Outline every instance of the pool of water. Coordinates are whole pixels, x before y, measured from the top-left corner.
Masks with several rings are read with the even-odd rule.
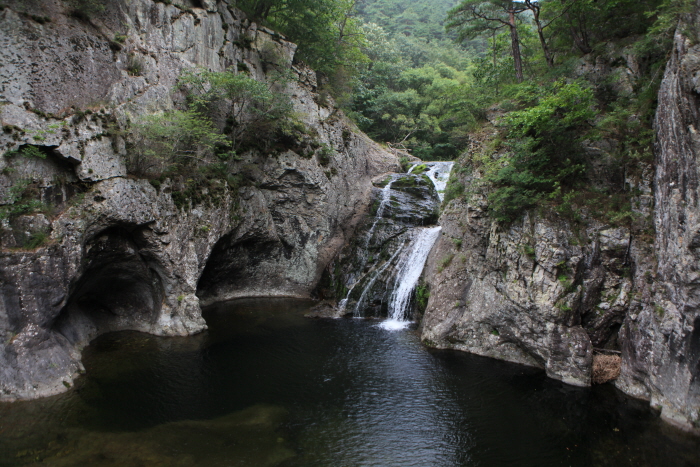
[[[161,338],[133,332],[114,333],[97,338],[83,353],[87,372],[67,394],[41,400],[0,405],[0,466],[252,466],[256,467],[359,466],[695,466],[700,465],[700,441],[661,422],[646,403],[627,398],[608,384],[590,389],[575,388],[546,378],[542,371],[457,352],[429,350],[422,346],[414,329],[390,331],[377,326],[377,322],[357,319],[317,320],[302,318],[311,302],[283,300],[242,300],[213,306],[204,313],[211,330],[191,338]]]

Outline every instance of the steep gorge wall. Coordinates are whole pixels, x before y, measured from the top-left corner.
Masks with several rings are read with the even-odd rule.
[[[18,182],[31,183],[38,199],[51,207],[50,212],[3,219],[0,235],[0,399],[40,397],[62,391],[81,370],[79,349],[97,335],[111,330],[134,329],[161,335],[187,335],[205,329],[200,305],[217,300],[248,296],[309,296],[327,264],[345,242],[368,207],[373,177],[398,167],[396,159],[361,134],[331,105],[318,97],[315,72],[293,61],[295,46],[273,32],[258,28],[227,2],[211,0],[168,4],[146,0],[107,1],[107,11],[88,20],[72,17],[67,3],[59,0],[8,1],[0,12],[0,150],[6,153],[0,160],[0,196],[6,204]],[[235,169],[247,182],[239,189],[230,189],[223,180],[220,185],[206,188],[183,207],[173,201],[174,182],[166,180],[158,189],[147,181],[128,175],[125,163],[128,148],[125,139],[113,128],[124,128],[131,117],[174,108],[172,88],[183,69],[199,65],[213,71],[245,69],[258,80],[264,80],[270,54],[296,77],[285,89],[292,98],[295,114],[333,152],[328,160],[283,149],[269,155],[254,151],[243,154]],[[7,152],[31,145],[40,149],[46,158],[8,156]],[[34,249],[30,241],[38,234],[48,234],[48,241]],[[139,74],[127,71],[134,59],[142,66]]]
[[[694,14],[684,19],[676,32],[672,53],[661,85],[655,127],[657,135],[654,178],[655,212],[654,222],[656,234],[654,246],[657,263],[653,295],[641,314],[628,316],[621,333],[623,344],[623,368],[618,387],[631,394],[651,400],[651,405],[660,409],[664,417],[683,425],[691,425],[700,430],[700,277],[698,270],[700,239],[700,214],[698,178],[700,142],[697,132],[700,127],[700,87],[698,81],[700,74],[700,32],[697,27],[700,16],[700,1]]]
[[[627,394],[648,400],[667,420],[689,429],[700,430],[700,296],[698,286],[698,249],[700,245],[700,208],[698,204],[698,163],[700,144],[697,133],[700,103],[700,38],[696,26],[699,20],[697,13],[683,21],[676,34],[673,52],[660,89],[655,127],[657,135],[654,166],[624,180],[635,194],[631,203],[639,219],[651,219],[655,229],[652,237],[646,228],[615,227],[590,218],[583,212],[585,228],[553,213],[531,213],[507,228],[494,224],[487,216],[487,199],[478,170],[472,170],[469,155],[460,162],[464,168],[457,176],[469,195],[445,205],[440,221],[444,232],[431,256],[426,274],[432,293],[421,327],[423,341],[436,347],[451,348],[544,368],[549,376],[575,385],[590,386],[593,354],[598,347],[621,350],[622,368],[615,385]],[[489,150],[477,144],[472,151]],[[631,69],[624,75],[635,76]]]

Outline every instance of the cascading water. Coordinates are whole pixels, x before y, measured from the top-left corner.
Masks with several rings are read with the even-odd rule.
[[[365,237],[363,252],[363,254],[358,271],[362,272],[367,262],[367,251],[377,224],[381,218],[387,206],[391,199],[391,186],[394,180],[390,180],[382,190],[381,198],[373,223]],[[345,311],[349,298],[359,280],[355,280],[349,287],[348,293],[345,298],[339,301],[338,308],[341,313]],[[357,315],[358,311],[357,312],[358,307],[356,305],[354,315]]]
[[[454,162],[433,162],[429,164],[428,163],[429,169],[426,174],[434,184],[441,202],[444,200],[444,195],[446,187]]]
[[[374,221],[372,225],[367,234],[365,242],[365,249],[368,247],[375,229],[378,222],[381,218],[391,198],[391,186],[394,180],[390,180],[387,184],[382,191],[382,197],[376,213]]]
[[[440,226],[424,227],[435,223],[436,215],[453,163],[449,162],[413,163],[407,174],[392,174],[390,179],[377,195],[379,203],[376,213],[363,239],[355,244],[346,257],[351,259],[351,268],[345,272],[345,283],[349,290],[338,306],[342,315],[349,307],[354,317],[381,316],[383,307],[388,317],[381,325],[385,329],[392,330],[401,329],[410,324],[410,310],[414,293],[428,256],[441,231]],[[365,273],[365,268],[372,258],[389,257],[386,261],[377,263]],[[412,173],[418,166],[431,182],[421,175]]]
[[[393,330],[402,329],[408,325],[407,314],[410,301],[424,267],[428,255],[439,235],[442,228],[438,226],[430,228],[416,228],[415,236],[407,249],[407,253],[399,261],[395,278],[393,291],[389,303],[388,318],[381,325],[384,329]]]
[[[385,262],[381,267],[377,269],[365,287],[354,309],[353,316],[356,317],[361,317],[362,307],[366,298],[368,291],[373,287],[377,280],[384,271],[393,263],[396,258],[404,249],[404,245],[401,245],[395,252],[390,259]]]

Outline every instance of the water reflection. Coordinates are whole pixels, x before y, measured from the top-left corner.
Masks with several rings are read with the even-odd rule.
[[[465,354],[424,349],[413,330],[389,332],[365,320],[308,320],[301,317],[309,302],[281,300],[257,300],[218,305],[205,313],[211,331],[192,338],[165,339],[127,331],[98,338],[83,354],[88,372],[68,394],[30,402],[0,405],[0,466],[35,465],[225,466],[240,465],[293,467],[322,466],[613,466],[700,465],[700,441],[661,423],[645,404],[625,397],[609,386],[586,389],[570,387],[549,379],[540,371]]]

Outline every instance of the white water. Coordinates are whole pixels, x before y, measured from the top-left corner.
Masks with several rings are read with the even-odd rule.
[[[373,233],[378,222],[381,218],[387,205],[391,198],[391,186],[394,180],[390,180],[382,190],[381,200],[376,213],[374,221],[365,238],[364,247],[365,255],[369,247]],[[360,272],[360,277],[348,287],[349,289],[345,298],[340,300],[337,307],[342,314],[344,312],[351,293],[356,285],[360,282],[367,260],[367,256],[364,256],[358,269]],[[354,315],[357,316],[358,312],[358,306],[356,306],[354,311]],[[366,288],[358,303],[359,304],[364,296],[366,291]],[[376,279],[376,275],[371,282],[372,284]]]
[[[365,243],[365,251],[368,247],[370,242],[375,228],[378,222],[381,218],[383,214],[385,209],[391,198],[391,186],[394,180],[390,180],[387,184],[383,189],[380,204],[378,208],[376,213],[374,222],[368,232]]]
[[[375,271],[373,275],[364,288],[361,295],[354,308],[353,313],[355,317],[361,316],[361,309],[368,292],[386,269],[402,251],[406,250],[406,254],[399,259],[393,292],[390,297],[388,319],[379,325],[383,328],[389,330],[396,330],[403,329],[411,323],[406,320],[407,310],[412,296],[425,264],[428,255],[439,235],[441,227],[419,228],[414,230],[414,236],[408,247],[402,246],[398,248],[391,258]],[[438,194],[440,201],[444,201],[444,194],[454,162],[428,162],[424,164],[429,168],[426,174],[432,181]],[[367,251],[377,224],[381,218],[391,198],[391,187],[393,179],[382,190],[381,200],[376,213],[374,221],[367,234],[364,244],[365,251]],[[339,308],[344,312],[351,293],[360,280],[360,278],[350,286],[347,296],[339,302]],[[411,173],[421,163],[413,163],[407,173]],[[367,259],[363,259],[360,270],[364,269]]]
[[[384,263],[380,268],[378,268],[363,290],[361,295],[357,302],[353,312],[353,317],[361,317],[361,310],[365,299],[368,292],[372,288],[374,284],[381,275],[387,268],[404,249],[405,245],[401,245],[394,253],[389,260]],[[344,301],[347,302],[347,299]],[[344,302],[343,308],[345,304]]]
[[[389,330],[396,330],[405,328],[410,322],[406,320],[410,300],[422,272],[429,253],[440,233],[442,227],[416,228],[417,232],[407,249],[408,254],[401,258],[397,268],[394,287],[389,303],[388,319],[379,326]]]
[[[426,174],[432,181],[438,193],[440,201],[443,201],[446,187],[454,162],[433,162],[425,164],[430,167]]]

